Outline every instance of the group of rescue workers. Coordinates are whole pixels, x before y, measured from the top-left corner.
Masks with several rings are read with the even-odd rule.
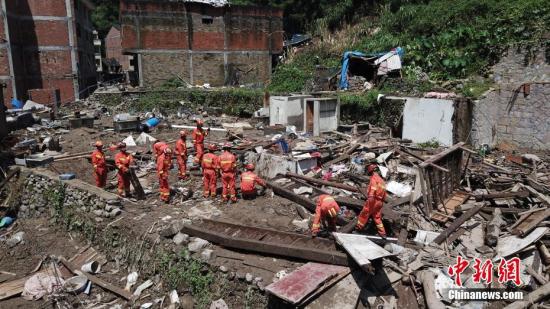
[[[194,163],[202,167],[203,183],[203,198],[216,198],[216,192],[218,175],[221,175],[222,185],[222,198],[224,202],[237,202],[236,190],[237,158],[231,151],[231,145],[227,143],[223,145],[222,152],[219,156],[215,154],[218,147],[214,144],[209,144],[205,151],[204,142],[210,131],[203,129],[203,121],[199,119],[196,123],[196,127],[192,132],[192,140],[195,151]],[[166,142],[158,141],[154,144],[152,150],[156,158],[157,174],[159,178],[159,191],[161,200],[168,203],[170,199],[170,189],[168,181],[169,172],[172,167],[172,159],[175,155],[178,166],[178,179],[186,179],[188,153],[186,144],[187,136],[187,131],[183,130],[179,132],[180,138],[175,142],[174,152]],[[380,236],[386,239],[386,234],[382,220],[382,208],[386,195],[385,182],[378,173],[378,168],[376,164],[369,164],[366,171],[370,177],[370,181],[367,192],[367,200],[358,218],[356,229],[360,230],[364,228],[370,217],[372,217]],[[329,195],[325,194],[318,197],[315,215],[311,230],[312,236],[317,236],[323,227],[329,232],[336,231],[336,222],[341,210],[335,199]],[[134,160],[132,155],[128,153],[124,142],[120,142],[116,147],[119,151],[114,158],[118,179],[118,195],[124,198],[130,194],[130,169]],[[249,163],[244,166],[246,171],[242,172],[240,190],[243,199],[252,199],[265,191],[266,183],[254,173],[255,166]],[[96,185],[101,188],[106,187],[107,177],[107,164],[102,142],[98,140],[95,144],[96,149],[91,157]],[[260,186],[260,190],[256,190],[256,185]]]

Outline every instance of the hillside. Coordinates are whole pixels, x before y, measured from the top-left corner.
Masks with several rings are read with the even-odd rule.
[[[338,66],[343,52],[349,50],[380,52],[399,46],[405,48],[403,79],[399,86],[400,91],[422,90],[440,86],[457,90],[468,96],[477,96],[490,86],[490,68],[509,47],[521,47],[532,54],[541,48],[550,49],[548,34],[550,22],[550,6],[546,0],[510,0],[506,1],[492,0],[481,1],[471,0],[393,1],[385,1],[360,5],[358,10],[350,11],[354,1],[340,1],[324,18],[313,18],[323,14],[327,9],[326,1],[316,1],[317,6],[311,3],[310,18],[305,20],[302,29],[314,35],[314,43],[294,54],[290,54],[285,62],[277,67],[269,88],[272,92],[281,93],[304,90],[311,79],[316,65],[331,67]],[[288,7],[295,8],[298,4],[306,1],[274,1],[288,13]],[[387,93],[395,89],[391,82],[382,86]],[[260,3],[265,1],[246,1]],[[341,23],[335,24],[335,19]]]

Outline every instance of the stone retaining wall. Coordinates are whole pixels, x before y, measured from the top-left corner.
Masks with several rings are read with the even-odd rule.
[[[99,217],[111,218],[115,217],[121,213],[121,204],[119,198],[114,194],[110,193],[77,179],[63,181],[59,180],[59,176],[46,170],[40,169],[24,169],[22,175],[27,177],[23,182],[24,186],[22,189],[21,200],[18,217],[23,218],[37,217],[41,216],[54,214],[55,207],[59,207],[59,203],[55,202],[63,198],[62,207],[73,208],[78,212],[83,212],[92,213]]]
[[[550,66],[545,56],[544,50],[539,51],[536,55],[527,61],[524,53],[517,50],[510,50],[507,56],[501,59],[499,63],[493,67],[493,79],[495,83],[495,89],[489,91],[479,100],[475,102],[473,110],[473,121],[471,139],[472,143],[478,147],[485,143],[491,146],[503,145],[540,150],[550,150],[550,84],[542,84],[550,82]],[[526,91],[520,87],[525,84],[530,84],[530,88]]]

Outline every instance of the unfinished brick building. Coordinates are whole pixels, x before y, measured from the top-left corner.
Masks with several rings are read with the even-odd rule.
[[[96,83],[92,29],[90,15],[93,5],[87,0],[1,0],[0,31],[0,81],[6,85],[4,98],[7,103],[13,98],[24,100],[30,97],[37,102],[51,104],[53,99],[59,102],[70,102],[86,96]]]
[[[278,9],[242,6],[214,6],[196,1],[140,0],[121,0],[122,45],[125,53],[135,55],[140,85],[158,85],[171,78],[179,77],[192,85],[201,85],[208,82],[211,86],[240,85],[252,83],[263,83],[270,79],[273,57],[283,51],[283,11]]]

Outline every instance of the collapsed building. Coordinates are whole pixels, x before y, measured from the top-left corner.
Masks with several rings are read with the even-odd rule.
[[[24,100],[30,98],[34,101],[46,104],[70,102],[87,96],[93,89],[96,82],[92,28],[90,16],[93,5],[89,0],[53,0],[49,1],[33,0],[1,1],[0,34],[2,41],[0,45],[0,78],[6,85],[4,98],[7,103],[13,98]]]
[[[270,78],[273,59],[283,50],[283,10],[263,7],[229,6],[224,2],[190,1],[151,1],[121,0],[122,45],[124,53],[134,56],[135,62],[134,70],[138,72],[140,86],[149,85],[159,85],[172,78],[179,78],[191,85],[209,84],[215,86],[264,83]]]

